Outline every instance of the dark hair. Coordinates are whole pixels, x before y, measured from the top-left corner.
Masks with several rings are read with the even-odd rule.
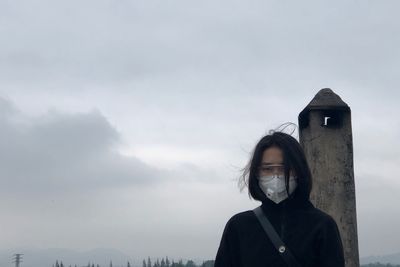
[[[264,151],[268,148],[273,147],[277,147],[281,149],[283,153],[284,175],[285,173],[286,189],[288,193],[288,182],[290,170],[294,171],[297,177],[297,188],[288,198],[298,198],[302,200],[308,200],[309,198],[312,187],[312,176],[303,150],[298,141],[290,135],[286,133],[272,130],[269,134],[261,138],[255,147],[250,160],[243,170],[240,183],[242,184],[242,188],[247,185],[249,197],[262,202],[266,197],[259,186],[258,183],[259,168],[261,163]]]

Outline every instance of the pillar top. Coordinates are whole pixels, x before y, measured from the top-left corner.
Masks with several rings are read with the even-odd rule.
[[[317,93],[311,101],[305,108],[306,109],[338,109],[343,109],[348,110],[349,106],[336,94],[329,88],[323,88]]]
[[[350,112],[350,107],[335,93],[329,88],[323,88],[318,92],[307,106],[300,112],[299,116],[299,120],[300,128],[302,128],[308,125],[308,116],[310,111],[315,110],[324,110],[341,111]]]

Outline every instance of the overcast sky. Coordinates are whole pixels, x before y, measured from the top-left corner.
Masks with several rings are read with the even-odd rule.
[[[263,134],[285,122],[297,122],[297,116],[321,88],[330,87],[352,108],[355,174],[360,256],[400,252],[400,237],[395,234],[400,221],[399,151],[400,126],[399,119],[400,22],[398,1],[210,1],[186,1],[74,0],[64,1],[0,0],[0,213],[1,249],[16,247],[90,249],[100,247],[116,248],[134,257],[214,258],[226,222],[233,214],[256,207],[259,203],[248,199],[247,191],[239,192],[236,181],[254,145]]]

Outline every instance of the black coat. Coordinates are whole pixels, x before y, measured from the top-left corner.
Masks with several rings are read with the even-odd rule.
[[[290,250],[301,266],[306,267],[344,267],[344,259],[342,242],[337,225],[333,218],[329,215],[314,207],[310,201],[296,201],[296,199],[287,199],[278,204],[267,199],[262,203],[261,207],[282,240]],[[215,261],[214,267],[286,267],[287,266],[269,239],[254,213],[250,210],[236,214],[230,218],[225,227]]]

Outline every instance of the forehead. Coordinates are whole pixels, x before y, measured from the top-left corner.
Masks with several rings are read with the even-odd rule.
[[[274,164],[283,164],[283,152],[280,148],[273,146],[275,147],[270,147],[263,151],[262,159],[261,163],[265,165]]]

